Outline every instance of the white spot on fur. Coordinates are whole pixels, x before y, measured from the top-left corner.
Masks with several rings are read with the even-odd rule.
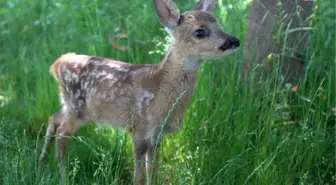
[[[78,106],[81,107],[84,105],[84,101],[82,100],[78,100]]]
[[[85,88],[83,89],[88,89],[89,85],[88,87],[89,82],[87,81],[85,81],[83,87]]]
[[[107,79],[108,79],[112,80],[114,77],[114,75],[112,74],[108,74],[104,77]]]
[[[104,70],[101,71],[97,74],[100,76],[104,76],[108,73]]]
[[[93,87],[91,89],[91,96],[94,96],[97,92],[97,88]]]
[[[80,96],[80,90],[78,89],[75,94],[75,98],[78,99]]]
[[[106,63],[106,65],[112,68],[115,68],[120,71],[124,72],[128,72],[130,70],[126,68],[124,68],[120,65],[115,63],[109,62],[110,63]]]
[[[144,114],[151,102],[154,98],[154,94],[152,92],[148,91],[141,91],[136,94],[136,102],[137,112],[139,116],[144,116]]]

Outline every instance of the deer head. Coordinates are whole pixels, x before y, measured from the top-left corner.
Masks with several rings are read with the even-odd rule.
[[[222,30],[217,20],[213,15],[217,5],[217,0],[200,0],[191,11],[187,11],[181,14],[179,10],[171,0],[155,0],[155,9],[161,24],[163,25],[170,34],[173,39],[173,47],[184,57],[190,58],[194,59],[189,62],[201,61],[207,59],[218,59],[234,51],[239,47],[240,43],[237,38],[226,33]]]

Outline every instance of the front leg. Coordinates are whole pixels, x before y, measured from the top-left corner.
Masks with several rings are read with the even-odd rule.
[[[147,151],[146,154],[146,163],[147,181],[147,185],[151,185],[153,183],[151,183],[153,179],[155,180],[157,176],[157,172],[159,167],[158,161],[159,163],[159,146],[156,147],[151,145],[152,146],[149,146]]]
[[[144,185],[145,183],[145,153],[146,153],[148,149],[148,145],[143,134],[135,134],[134,148],[135,154],[135,167],[134,184],[137,185]]]

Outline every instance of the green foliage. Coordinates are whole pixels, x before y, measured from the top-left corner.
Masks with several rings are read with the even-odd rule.
[[[159,184],[214,184],[252,184],[259,185],[282,184],[335,184],[335,109],[335,67],[335,2],[330,0],[316,2],[312,19],[312,32],[311,43],[308,49],[310,55],[306,78],[295,92],[288,86],[277,85],[274,89],[265,84],[262,96],[253,94],[253,90],[240,80],[243,49],[221,61],[205,63],[201,68],[200,79],[181,132],[166,137],[162,147],[162,165],[159,172],[160,176]],[[61,53],[72,52],[103,56],[136,63],[155,63],[160,60],[167,43],[166,34],[157,21],[151,1],[129,0],[125,1],[87,0],[43,0],[39,1],[21,0],[0,1],[0,178],[0,184],[8,185],[25,184],[58,184],[59,180],[57,165],[53,150],[44,169],[37,168],[36,160],[40,153],[44,133],[48,117],[60,108],[57,86],[49,73],[49,66]],[[131,136],[118,129],[101,128],[91,124],[82,129],[76,136],[72,137],[68,163],[69,179],[70,184],[130,184],[133,173],[133,152]],[[233,33],[243,41],[247,31],[248,3],[242,0],[219,1],[222,6],[216,13],[226,32]],[[124,27],[127,31],[127,39],[118,43],[127,46],[128,50],[124,52],[114,48],[110,41],[109,36],[117,35]],[[189,9],[194,0],[176,2],[183,11]]]

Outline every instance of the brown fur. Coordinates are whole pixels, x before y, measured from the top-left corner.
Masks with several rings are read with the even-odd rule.
[[[134,145],[136,165],[135,174],[135,184],[141,184],[145,182],[144,171],[147,166],[147,185],[151,184],[151,177],[153,172],[153,165],[157,162],[152,160],[155,152],[159,145],[163,134],[179,131],[189,103],[197,83],[199,67],[204,59],[222,57],[228,52],[218,49],[221,45],[229,40],[230,36],[222,31],[218,25],[216,20],[209,12],[205,12],[208,6],[202,6],[203,10],[197,10],[184,13],[179,17],[175,15],[178,11],[171,0],[155,0],[160,22],[170,29],[171,34],[175,39],[165,57],[159,64],[132,64],[96,56],[79,55],[72,53],[65,54],[55,61],[50,70],[59,84],[62,104],[62,109],[50,117],[46,138],[41,157],[41,162],[45,157],[52,134],[60,136],[72,136],[82,125],[91,120],[109,125],[122,127],[134,133]],[[57,148],[57,157],[59,161],[62,183],[65,183],[65,171],[64,158],[68,141],[65,137],[60,137],[56,140]],[[208,38],[200,39],[195,38],[192,32],[201,26],[210,30],[211,34]],[[174,11],[174,16],[169,13]]]
[[[212,15],[204,13],[205,12],[199,11],[195,11],[195,10],[193,11],[189,11],[182,14],[185,19],[189,19],[191,21],[201,22],[210,23],[216,22],[216,20]]]

